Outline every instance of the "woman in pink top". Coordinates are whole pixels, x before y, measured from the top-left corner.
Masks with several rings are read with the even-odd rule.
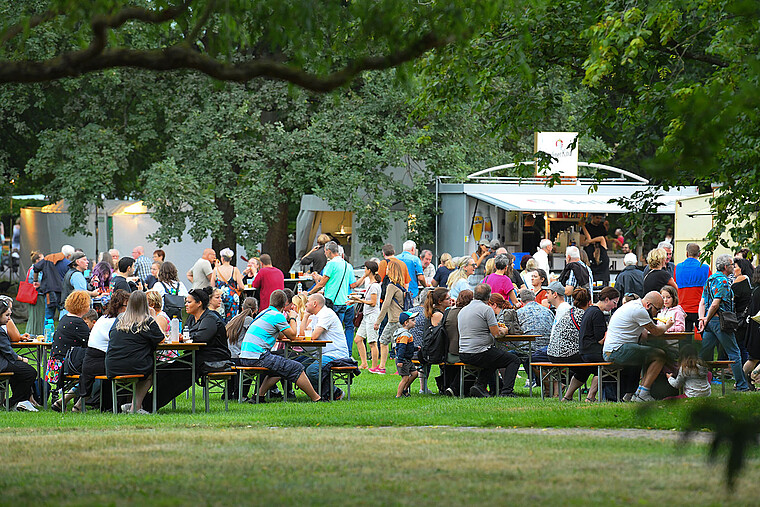
[[[491,286],[492,293],[498,293],[515,306],[517,305],[517,299],[514,288],[514,285],[510,278],[505,273],[509,264],[509,259],[505,255],[500,255],[495,258],[495,264],[496,272],[489,275],[483,279],[482,283],[485,283]]]

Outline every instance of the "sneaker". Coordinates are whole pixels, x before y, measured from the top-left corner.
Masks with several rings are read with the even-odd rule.
[[[476,384],[470,388],[470,389],[469,393],[471,397],[480,398],[486,398],[490,397],[490,394],[482,387]]]
[[[131,403],[128,403],[121,405],[121,411],[124,413],[131,413],[132,409],[132,405]]]
[[[381,368],[377,367],[373,373],[384,375],[385,373],[386,375],[386,370],[385,368]]]
[[[287,393],[287,399],[290,400],[295,400],[296,398],[296,393],[292,390]]]
[[[334,393],[333,394],[333,399],[336,401],[342,400],[345,394],[344,393],[341,389],[337,388],[336,388]]]
[[[266,403],[266,396],[258,396],[258,403],[261,404]],[[256,404],[256,395],[252,397],[248,398],[247,403],[254,404]]]
[[[38,409],[34,407],[32,403],[28,400],[27,400],[19,402],[16,406],[16,411],[34,412],[38,412]]]
[[[448,387],[450,388],[446,388],[444,392],[444,395],[451,397],[455,397],[456,396],[452,388]]]
[[[150,412],[147,411],[141,408],[136,413],[140,415],[150,415]]]
[[[655,400],[651,395],[649,392],[641,392],[634,394],[631,399],[631,401],[636,402],[642,402],[655,401]]]
[[[509,392],[507,393],[499,393],[499,397],[516,398],[517,398],[517,395],[513,392]]]

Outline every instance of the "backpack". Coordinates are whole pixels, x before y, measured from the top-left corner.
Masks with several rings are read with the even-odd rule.
[[[163,298],[163,309],[170,319],[174,317],[181,318],[185,302],[185,297],[174,294],[171,291],[179,292],[179,284],[176,289],[173,287],[169,288],[162,282],[160,282],[165,291]]]
[[[446,362],[447,357],[448,337],[444,325],[450,308],[446,308],[440,323],[436,326],[429,326],[424,333],[421,348],[418,355],[422,363],[429,364],[438,364]]]
[[[402,311],[407,311],[411,309],[414,305],[412,296],[410,291],[406,290],[404,287],[394,283],[395,286],[402,291],[403,297],[401,307]]]

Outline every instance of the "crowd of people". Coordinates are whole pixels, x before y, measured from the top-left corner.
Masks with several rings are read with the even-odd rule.
[[[13,300],[0,299],[0,371],[13,371],[11,403],[19,410],[37,410],[45,383],[55,389],[64,374],[80,373],[80,384],[51,404],[57,411],[75,397],[74,411],[101,398],[104,410],[111,410],[109,386],[96,376],[142,374],[133,399],[116,408],[142,413],[168,404],[206,373],[228,369],[233,365],[266,367],[270,372],[255,393],[238,393],[237,381],[230,382],[231,395],[259,404],[272,396],[294,396],[295,385],[314,402],[343,397],[339,388],[329,393],[329,366],[350,365],[383,376],[390,356],[400,377],[396,397],[409,397],[412,382],[420,376],[422,393],[427,393],[430,367],[421,348],[430,346],[432,334],[442,337],[440,376],[434,378],[439,392],[450,396],[514,397],[515,382],[521,366],[537,382],[537,371],[529,371],[531,361],[578,363],[561,398],[568,402],[596,371],[583,363],[611,362],[623,369],[622,401],[649,401],[657,379],[693,397],[711,393],[705,361],[714,359],[716,345],[730,362],[737,392],[752,390],[760,374],[760,327],[751,317],[760,313],[760,270],[755,270],[746,254],[718,256],[714,273],[699,258],[699,245],[688,244],[685,262],[672,264],[672,245],[666,241],[648,253],[646,270],[638,270],[636,254],[626,253],[625,267],[610,287],[606,274],[592,267],[604,261],[604,237],[596,234],[597,218],[586,225],[586,248],[566,247],[563,271],[551,274],[548,258],[554,254],[551,240],[538,240],[535,254],[523,256],[520,263],[498,241],[482,242],[476,253],[458,258],[444,252],[436,265],[429,250],[418,253],[414,241],[406,241],[399,256],[392,244],[382,246],[382,259],[367,260],[358,279],[339,245],[323,234],[317,238],[317,245],[301,259],[301,266],[312,265],[311,283],[300,292],[285,288],[285,276],[266,253],[249,260],[242,271],[233,265],[233,251],[206,249],[186,275],[187,286],[163,250],[156,250],[149,259],[140,245],[127,257],[114,250],[103,252],[93,265],[83,252],[67,245],[54,254],[32,253],[26,280],[37,289],[37,302],[30,305],[26,333],[22,336],[10,317]],[[12,351],[11,342],[41,336],[58,315],[44,381],[35,383],[36,371]],[[173,332],[184,314],[185,338],[207,344],[198,351],[199,368],[194,379],[188,369],[176,368],[177,352],[155,350]],[[305,336],[327,341],[321,362],[308,355],[286,357],[280,340]],[[702,338],[700,352],[667,339],[667,333],[695,330]],[[464,363],[478,368],[477,377],[459,393],[461,369],[453,364]],[[595,377],[588,388],[586,401],[594,401],[602,389],[606,400],[617,396]],[[526,341],[500,341],[504,335],[536,335],[532,348]],[[726,325],[727,316],[737,315],[738,325]],[[353,360],[353,345],[357,348],[359,363]],[[245,298],[247,286],[257,295]],[[152,378],[155,356],[157,378]]]

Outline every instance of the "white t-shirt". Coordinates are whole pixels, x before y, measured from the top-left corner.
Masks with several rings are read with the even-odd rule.
[[[549,276],[550,270],[548,259],[548,255],[543,249],[539,249],[533,256],[537,263],[539,268],[544,270],[548,277]],[[530,284],[527,285],[530,286]]]
[[[89,336],[88,347],[96,349],[107,353],[109,342],[109,333],[116,319],[102,315],[94,324]]]
[[[561,320],[563,316],[567,314],[572,307],[567,301],[563,301],[557,308],[555,313],[555,317],[552,326],[552,333],[557,323],[557,322]]]
[[[166,291],[163,284],[173,292],[173,290],[177,283],[179,283],[179,290],[177,295],[182,296],[188,296],[188,291],[185,285],[181,282],[174,282],[170,284],[165,282],[156,282],[156,284],[150,289],[157,292],[162,296],[166,293]]]
[[[365,293],[363,299],[370,302],[372,298],[372,294],[377,294],[375,307],[365,303],[363,308],[363,312],[365,317],[373,315],[378,315],[380,311],[380,304],[381,284],[376,282],[371,284]]]
[[[644,307],[641,300],[633,300],[625,304],[614,312],[610,320],[605,341],[603,348],[603,353],[610,353],[616,350],[624,343],[637,343],[640,336],[645,325],[653,322],[648,312]]]
[[[324,329],[318,339],[331,341],[333,343],[328,343],[323,350],[323,355],[332,357],[336,359],[349,357],[346,338],[342,323],[335,312],[327,307],[323,307],[315,316],[317,320],[312,322],[313,328],[320,327]]]

